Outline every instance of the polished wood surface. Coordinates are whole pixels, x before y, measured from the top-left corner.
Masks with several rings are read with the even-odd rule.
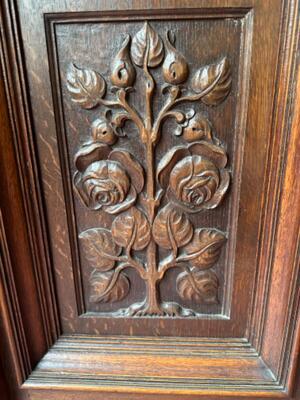
[[[93,399],[98,396],[109,399],[195,398],[224,399],[299,398],[299,255],[300,190],[299,183],[299,68],[297,55],[299,32],[299,1],[276,1],[247,0],[122,2],[88,1],[5,0],[1,5],[1,182],[1,282],[0,358],[3,369],[0,382],[12,399]]]

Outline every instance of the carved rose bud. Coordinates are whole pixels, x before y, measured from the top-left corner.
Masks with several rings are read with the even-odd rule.
[[[188,75],[188,65],[185,59],[181,53],[171,44],[169,37],[169,31],[166,37],[166,56],[162,68],[165,81],[171,84],[175,85],[183,82],[187,79]]]
[[[103,118],[99,118],[92,122],[92,138],[94,142],[99,142],[111,145],[115,143],[117,139],[117,137],[110,123],[110,122]]]
[[[135,160],[131,154],[123,150],[112,150],[109,146],[99,143],[92,143],[82,147],[75,157],[75,164],[77,171],[74,176],[74,186],[80,198],[85,205],[93,210],[97,210],[101,209],[110,214],[115,214],[125,210],[132,206],[136,202],[137,194],[143,189],[144,181],[144,175],[143,170],[139,163]]]
[[[198,113],[196,113],[188,122],[187,126],[183,129],[183,137],[187,142],[191,142],[196,141],[202,139],[206,139],[212,141],[212,129],[210,124],[207,118],[206,118],[202,115]]]
[[[128,34],[123,44],[121,49],[116,56],[113,62],[112,72],[111,76],[111,80],[112,84],[116,86],[121,88],[125,88],[133,85],[136,76],[135,69],[131,61],[129,50],[130,37]]]

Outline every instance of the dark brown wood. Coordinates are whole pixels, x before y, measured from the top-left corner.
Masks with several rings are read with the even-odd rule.
[[[1,54],[3,78],[1,82],[1,193],[1,322],[0,357],[7,361],[4,372],[13,398],[90,399],[100,396],[110,399],[185,398],[235,399],[248,398],[278,398],[297,399],[299,395],[299,280],[299,106],[300,81],[297,54],[299,47],[299,0],[151,1],[147,3],[118,1],[19,0],[5,1],[1,5]]]

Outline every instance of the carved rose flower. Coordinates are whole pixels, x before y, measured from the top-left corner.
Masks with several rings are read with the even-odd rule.
[[[159,164],[158,169],[158,178],[160,185],[164,188],[168,187],[168,194],[171,200],[179,205],[188,212],[197,212],[203,209],[209,209],[217,207],[223,198],[228,188],[230,179],[228,171],[224,169],[227,162],[226,152],[221,147],[205,141],[198,141],[187,147],[179,146],[173,149],[165,155]]]
[[[144,184],[144,179],[143,170],[139,163],[135,160],[131,154],[123,150],[112,150],[109,146],[102,144],[90,144],[83,147],[75,156],[75,164],[78,170],[74,176],[74,186],[80,198],[85,205],[93,210],[97,210],[102,209],[110,214],[116,214],[129,208],[136,201],[137,195],[142,189]]]

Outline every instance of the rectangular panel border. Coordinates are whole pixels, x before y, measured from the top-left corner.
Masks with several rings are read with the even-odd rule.
[[[59,151],[62,174],[65,203],[71,206],[66,209],[72,259],[72,264],[77,306],[77,315],[85,317],[89,315],[100,318],[107,317],[97,313],[87,313],[85,308],[82,282],[77,229],[70,170],[69,157],[67,151],[63,105],[59,72],[55,27],[59,24],[86,23],[123,21],[131,22],[145,20],[145,14],[147,20],[187,20],[220,19],[231,18],[240,19],[244,22],[241,32],[241,48],[239,56],[239,67],[240,71],[238,85],[241,89],[239,96],[240,100],[237,105],[235,124],[236,136],[234,144],[236,157],[235,174],[235,181],[240,182],[242,170],[242,160],[246,122],[246,113],[242,111],[247,109],[249,78],[250,70],[252,27],[253,12],[252,7],[244,7],[235,8],[182,9],[182,13],[178,14],[178,9],[162,9],[158,11],[154,10],[139,10],[88,12],[45,13],[44,17],[52,91]],[[240,185],[236,184],[236,188],[232,195],[231,204],[229,210],[229,216],[232,231],[230,245],[226,252],[224,289],[226,288],[222,304],[222,310],[220,314],[207,314],[196,318],[207,319],[226,320],[230,319],[233,282],[233,271],[235,263],[234,253],[236,241],[238,211],[233,206],[239,197]]]

